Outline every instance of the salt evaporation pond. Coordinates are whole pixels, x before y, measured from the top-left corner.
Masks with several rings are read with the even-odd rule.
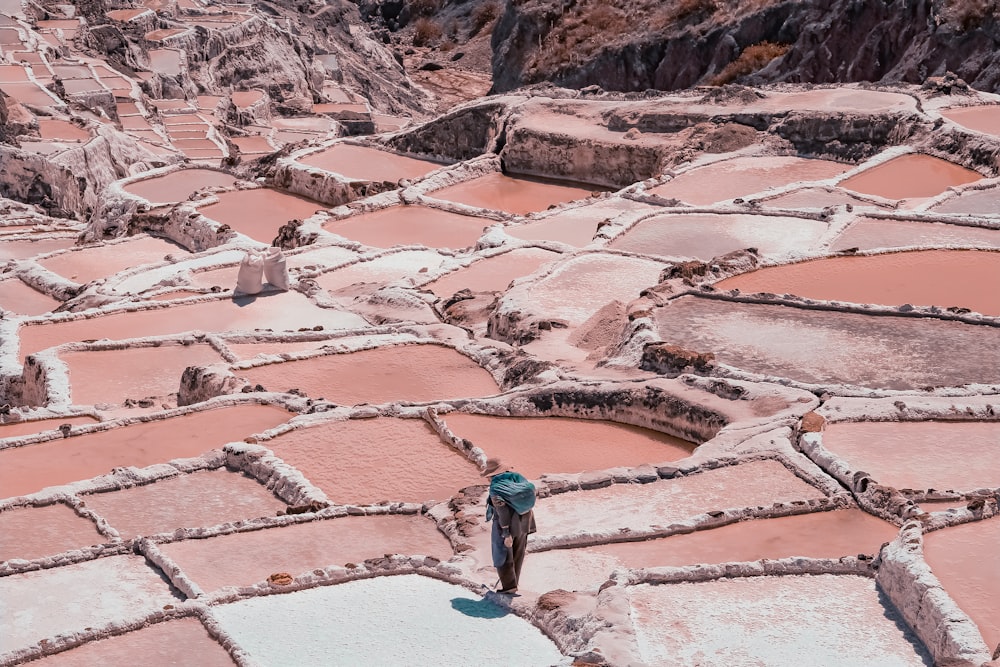
[[[345,143],[337,143],[331,147],[298,159],[301,164],[340,174],[351,179],[380,182],[419,178],[436,169],[440,168],[442,164],[428,160],[416,159],[374,148]]]
[[[73,425],[92,424],[98,421],[95,417],[87,416],[72,416],[70,417],[62,417],[14,422],[0,423],[0,440],[26,435],[31,435],[48,431],[57,431],[61,425]]]
[[[150,236],[140,236],[123,242],[90,246],[56,255],[36,261],[42,266],[77,283],[86,283],[115,274],[126,269],[145,264],[162,263],[167,254],[178,255],[187,254],[187,250],[170,241]]]
[[[978,105],[973,106],[942,109],[940,113],[945,118],[974,131],[1000,136],[1000,105]]]
[[[433,344],[421,344],[389,347],[326,355],[302,360],[271,364],[240,370],[236,373],[254,384],[261,384],[270,391],[285,391],[295,387],[313,398],[323,398],[345,406],[364,403],[380,404],[392,401],[406,401],[421,402],[442,399],[493,395],[500,392],[491,375],[471,359],[451,348]]]
[[[415,279],[422,278],[427,271],[437,268],[446,260],[445,256],[432,251],[400,251],[391,253],[366,261],[357,262],[322,274],[315,279],[318,284],[325,289],[333,291],[358,283],[389,283],[410,277]]]
[[[825,574],[778,577],[725,578],[708,582],[633,586],[628,591],[640,657],[648,664],[697,667],[744,665],[766,665],[770,667],[843,667],[848,649],[850,664],[889,667],[928,667],[933,661],[896,611],[883,597],[873,579],[858,576]]]
[[[286,572],[294,576],[320,568],[357,563],[391,554],[432,556],[446,562],[452,555],[451,545],[430,518],[416,515],[377,515],[373,516],[349,516],[335,519],[312,521],[283,527],[227,534],[205,539],[189,539],[160,545],[160,550],[175,562],[203,591],[210,592],[226,586],[247,586],[262,582],[275,572]]]
[[[667,182],[649,190],[650,194],[668,198],[675,198],[694,205],[705,205],[753,194],[800,181],[823,181],[844,173],[851,166],[827,160],[786,157],[753,156],[730,159],[686,171]]]
[[[277,341],[273,342],[227,343],[227,349],[240,360],[252,359],[262,355],[266,356],[275,355],[292,354],[317,351],[321,348],[328,345],[335,345],[341,341],[337,339],[326,339],[322,340],[293,342],[283,342]]]
[[[274,515],[287,506],[259,483],[241,474],[222,470],[196,472],[173,477],[150,484],[109,492],[84,495],[86,506],[102,517],[125,539],[171,532],[179,528],[209,527],[229,522]]]
[[[145,627],[134,631],[93,641],[67,651],[45,657],[32,663],[33,667],[93,667],[97,665],[122,665],[134,663],[139,655],[143,664],[152,667],[175,665],[195,664],[199,667],[234,667],[235,663],[227,651],[210,636],[202,623],[196,618],[181,618]]]
[[[80,127],[69,121],[54,118],[50,119],[38,118],[39,134],[44,139],[64,140],[75,141],[86,141],[91,137],[90,132],[86,129]]]
[[[208,218],[229,226],[234,230],[260,242],[270,244],[276,236],[279,228],[293,219],[305,219],[325,208],[322,204],[299,196],[288,194],[269,188],[229,191],[216,195],[219,201],[199,208],[199,212]]]
[[[443,443],[435,431],[422,419],[381,418],[331,422],[318,426],[299,429],[279,436],[267,443],[280,458],[300,471],[314,485],[319,487],[332,501],[343,504],[373,504],[385,501],[422,502],[450,499],[461,488],[482,482],[477,467],[462,453]]]
[[[60,503],[39,507],[10,508],[0,512],[0,535],[4,536],[0,543],[0,561],[15,559],[31,560],[61,553],[74,549],[103,543],[111,541],[99,533],[93,521],[79,516],[70,506]]]
[[[981,174],[961,166],[933,156],[922,154],[907,154],[887,161],[865,170],[838,183],[839,187],[866,194],[875,195],[890,199],[928,198],[940,194],[950,187],[972,182],[983,178]]]
[[[538,500],[535,512],[540,535],[570,535],[581,531],[618,533],[620,528],[647,529],[655,525],[664,526],[691,518],[707,511],[771,505],[778,502],[802,501],[826,496],[794,475],[780,463],[768,460],[751,462],[678,478],[638,485],[617,484],[593,490],[566,492]]]
[[[211,187],[231,187],[236,183],[236,178],[223,172],[211,169],[195,168],[177,170],[164,175],[132,182],[122,187],[126,192],[143,198],[152,203],[173,203],[187,200],[191,194],[202,188]]]
[[[476,261],[467,266],[449,273],[422,286],[442,298],[448,298],[463,289],[469,289],[474,292],[500,292],[506,290],[513,280],[533,273],[546,263],[561,258],[558,253],[535,248],[522,248]]]
[[[951,197],[940,203],[933,206],[928,210],[938,213],[978,216],[995,216],[1000,204],[1000,190],[996,187],[963,191],[956,196]]]
[[[78,632],[161,610],[164,605],[175,604],[178,600],[171,594],[169,586],[142,556],[125,555],[109,557],[53,568],[0,577],[0,627],[4,627],[3,652],[9,652],[29,647],[41,640],[60,634]]]
[[[564,210],[547,216],[540,221],[506,226],[503,230],[511,236],[525,240],[547,240],[556,241],[579,247],[590,244],[600,224],[625,212],[630,212],[637,215],[642,213],[656,211],[656,207],[629,200],[613,199],[608,201],[600,200],[595,203]]]
[[[19,315],[39,315],[50,312],[59,306],[61,302],[44,293],[38,291],[16,278],[0,281],[0,309]]]
[[[934,574],[941,582],[948,593],[964,612],[969,615],[978,627],[991,652],[1000,648],[1000,616],[997,612],[997,602],[1000,598],[1000,579],[997,575],[1000,570],[1000,519],[994,518],[973,522],[927,533],[924,537],[924,555]]]
[[[370,246],[387,248],[396,245],[419,245],[444,248],[465,248],[474,245],[483,232],[483,228],[495,222],[488,219],[462,215],[439,209],[416,205],[412,206],[394,206],[372,212],[353,215],[347,218],[325,223],[323,229]]]
[[[568,590],[592,590],[604,583],[616,568],[680,567],[704,563],[712,564],[795,557],[836,559],[859,554],[876,555],[883,544],[897,537],[898,528],[858,509],[845,509],[766,519],[748,520],[711,529],[646,541],[611,543],[575,549],[558,549],[532,554],[521,578],[522,588],[539,592],[560,588]]]
[[[175,459],[199,456],[210,450],[277,426],[292,417],[284,409],[263,405],[241,405],[191,413],[176,417],[145,422],[94,433],[4,449],[0,450],[0,497],[11,497],[35,492],[45,487],[89,479],[118,467],[131,466],[142,467]]]
[[[23,237],[19,239],[3,239],[0,243],[0,261],[17,260],[25,259],[73,247],[75,243],[75,237],[38,238],[34,239]]]
[[[863,250],[899,248],[917,246],[952,246],[1000,248],[1000,230],[996,230],[940,223],[881,219],[861,217],[854,222],[832,242],[831,250],[836,252],[852,248]]]
[[[863,256],[834,257],[764,268],[726,279],[714,285],[719,290],[737,289],[745,293],[759,293],[792,294],[813,299],[830,300],[867,304],[899,305],[908,304],[964,307],[983,314],[1000,316],[1000,292],[992,288],[993,282],[1000,273],[1000,252],[930,250]]]
[[[498,210],[523,215],[531,212],[542,211],[553,205],[589,197],[593,191],[602,189],[596,187],[588,189],[575,185],[522,177],[513,177],[498,173],[491,173],[486,175],[437,190],[427,195],[435,198],[493,210]]]
[[[804,218],[740,214],[675,214],[658,216],[644,220],[611,242],[609,247],[640,254],[696,258],[706,260],[734,251],[754,247],[764,254],[783,254],[816,246],[827,229],[826,222]]]
[[[473,664],[554,665],[564,660],[553,643],[527,621],[459,586],[416,574],[373,578],[285,594],[253,598],[213,608],[213,615],[252,659],[262,664],[313,665],[319,655],[343,665],[429,665],[466,667]]]
[[[660,463],[685,458],[695,449],[695,444],[652,430],[624,424],[557,417],[534,418],[500,417],[453,412],[442,417],[455,435],[470,440],[490,456],[498,457],[529,478],[534,479],[545,473],[569,473],[600,470],[622,466],[636,466],[646,463]]]
[[[970,491],[975,489],[1000,487],[1000,422],[965,422],[922,421],[918,422],[858,422],[829,424],[823,434],[823,446],[847,462],[852,470],[864,470],[880,483],[898,488]]]
[[[767,198],[755,200],[762,205],[771,208],[798,209],[822,209],[827,207],[844,206],[866,206],[878,208],[884,207],[884,205],[867,201],[858,196],[838,188],[818,186],[801,188],[788,193]]]
[[[995,368],[1000,368],[1000,329],[937,319],[881,316],[804,309],[786,306],[737,303],[684,296],[653,312],[657,330],[664,341],[701,352],[714,352],[718,362],[747,371],[817,384],[843,383],[884,389],[914,389],[930,385],[945,386],[996,382]],[[970,349],[978,350],[976,355],[967,354]]]

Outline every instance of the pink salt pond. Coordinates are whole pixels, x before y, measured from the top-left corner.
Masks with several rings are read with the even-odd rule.
[[[541,211],[558,204],[589,197],[596,188],[587,189],[573,184],[566,184],[523,177],[513,177],[500,173],[490,174],[431,192],[429,195],[435,198],[487,209],[504,211],[522,215],[532,212]]]
[[[149,51],[150,66],[153,71],[169,76],[177,76],[181,74],[182,68],[182,60],[180,51],[170,49],[154,49]]]
[[[370,246],[387,248],[396,245],[421,245],[429,247],[454,248],[464,248],[474,245],[483,232],[483,228],[494,222],[488,219],[461,215],[438,209],[422,206],[394,206],[373,212],[354,215],[344,219],[328,222],[323,225],[326,230]]]
[[[468,439],[487,453],[513,465],[520,472],[533,480],[543,473],[570,473],[600,470],[622,466],[636,466],[646,463],[659,463],[685,458],[693,452],[695,444],[653,430],[612,422],[583,420],[557,417],[535,418],[500,417],[452,412],[442,417],[456,436]]]
[[[269,243],[274,239],[280,227],[293,219],[306,219],[325,207],[321,203],[267,188],[224,192],[218,195],[219,201],[199,208],[200,213],[258,241]]]
[[[385,501],[422,502],[447,500],[462,488],[482,482],[477,468],[463,454],[443,443],[435,431],[422,419],[381,418],[330,422],[317,427],[301,428],[275,438],[267,443],[277,456],[300,471],[308,481],[323,491],[329,499],[338,504],[375,504]]]
[[[274,515],[287,507],[261,484],[241,474],[224,470],[214,470],[182,475],[127,489],[84,496],[87,507],[108,521],[109,525],[118,531],[122,539],[172,532],[180,528],[210,527],[229,522]]]
[[[963,191],[930,208],[932,212],[939,213],[976,216],[995,216],[1000,205],[1000,188],[992,187],[983,189],[971,189]],[[976,228],[969,228],[969,231],[980,231]]]
[[[99,420],[89,416],[74,416],[46,419],[0,423],[0,440],[27,435],[33,435],[50,431],[57,431],[63,425],[77,425],[92,424]]]
[[[299,160],[302,164],[340,174],[351,179],[369,181],[387,181],[394,182],[404,179],[417,179],[442,166],[440,163],[407,157],[375,148],[339,142],[331,147],[304,157]]]
[[[590,244],[600,224],[627,211],[638,213],[657,210],[653,207],[633,201],[613,199],[554,213],[537,222],[507,226],[504,231],[511,236],[525,240],[547,240],[556,241],[579,247]]]
[[[0,512],[0,533],[4,536],[0,543],[0,561],[15,559],[31,560],[61,553],[70,550],[103,543],[111,541],[99,533],[91,520],[81,517],[70,507],[60,502],[42,507],[26,507],[10,509]]]
[[[851,166],[825,160],[790,157],[768,157],[756,156],[735,158],[696,168],[681,174],[662,185],[652,188],[648,193],[666,198],[675,198],[694,205],[705,205],[763,192],[769,189],[788,185],[796,182],[823,181],[837,176],[848,170]]]
[[[93,641],[67,651],[45,657],[33,663],[37,667],[92,667],[96,665],[121,665],[133,663],[137,656],[142,656],[142,662],[151,667],[173,665],[196,664],[200,667],[232,667],[236,664],[225,649],[209,635],[202,623],[196,617],[188,617],[158,623],[130,632]]]
[[[993,135],[1000,136],[1000,105],[982,105],[945,109],[941,110],[941,115],[945,118],[964,127],[975,131]]]
[[[38,120],[40,136],[44,139],[78,141],[87,141],[91,136],[89,131],[71,122],[59,119],[40,119]]]
[[[109,472],[112,468],[130,466],[143,467],[176,459],[199,456],[210,450],[272,428],[290,419],[291,415],[283,409],[259,405],[242,405],[233,407],[201,411],[167,419],[154,420],[99,432],[0,450],[0,497],[11,497],[35,492],[43,488],[87,479]]]
[[[244,91],[234,92],[231,98],[233,103],[237,108],[242,109],[249,108],[264,98],[262,90],[251,90],[249,91]]]
[[[506,290],[514,279],[532,274],[544,264],[559,259],[560,255],[550,251],[534,248],[523,248],[476,261],[466,267],[454,271],[423,286],[442,298],[446,298],[463,289],[469,289],[475,292],[498,292]]]
[[[179,28],[175,29],[159,29],[146,33],[144,37],[147,41],[162,41],[175,36],[185,33],[189,29],[183,28]]]
[[[899,488],[969,491],[981,488],[1000,488],[1000,422],[924,422],[876,422],[836,423],[828,426],[823,435],[823,446],[849,463],[852,470],[864,470],[880,483]]]
[[[862,193],[874,195],[894,200],[932,197],[944,192],[947,188],[972,182],[983,178],[979,173],[956,164],[929,155],[919,154],[907,154],[877,165],[839,182],[840,187]]]
[[[56,237],[54,238],[39,238],[35,239],[27,238],[4,240],[0,243],[0,262],[5,262],[12,259],[17,260],[30,258],[40,255],[70,248],[75,245],[75,237]]]
[[[172,242],[155,237],[143,235],[131,238],[121,243],[104,244],[84,247],[37,261],[42,266],[75,282],[83,284],[112,275],[121,271],[144,264],[163,262],[166,255],[186,254],[186,250]]]
[[[1000,272],[1000,252],[930,250],[863,256],[834,257],[765,268],[723,280],[714,286],[721,290],[737,289],[745,293],[793,294],[806,298],[869,304],[897,305],[910,304],[964,307],[988,315],[1000,315],[1000,294],[991,286]]]
[[[18,279],[14,278],[0,281],[0,309],[12,313],[22,315],[39,315],[50,312],[59,306],[61,302],[43,293],[36,290]]]
[[[831,250],[838,251],[853,248],[864,250],[918,246],[971,246],[1000,248],[1000,230],[995,230],[941,223],[880,219],[861,217],[853,223],[832,243]]]
[[[964,612],[976,623],[991,652],[1000,646],[1000,616],[997,612],[997,602],[1000,598],[1000,548],[1000,518],[991,518],[924,534],[924,555],[934,574],[941,582],[946,591]]]
[[[491,375],[471,359],[451,348],[432,344],[388,347],[315,357],[302,360],[272,364],[236,371],[253,384],[261,384],[270,391],[284,391],[296,387],[313,398],[323,398],[342,405],[377,404],[398,401],[424,402],[440,399],[495,395],[499,390]]]
[[[204,591],[210,592],[226,586],[247,586],[264,581],[274,572],[287,572],[295,576],[315,569],[361,562],[369,558],[379,558],[385,554],[426,555],[445,561],[452,557],[451,545],[430,518],[416,515],[377,515],[373,516],[351,516],[330,520],[313,521],[277,528],[227,534],[206,539],[190,539],[160,545],[160,549],[169,557]]]

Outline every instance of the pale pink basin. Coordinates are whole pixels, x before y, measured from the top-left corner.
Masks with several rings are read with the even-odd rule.
[[[149,32],[144,35],[145,39],[149,41],[160,41],[183,33],[187,31],[186,27],[177,29],[160,29]]]
[[[155,483],[112,492],[100,493],[84,496],[87,507],[106,519],[111,527],[117,529],[123,539],[169,532],[182,528],[210,527],[228,522],[274,515],[287,506],[259,483],[242,474],[221,470],[196,472],[159,481]]]
[[[232,93],[232,103],[238,108],[248,108],[263,99],[263,92],[259,90],[251,90],[249,91],[240,91]]]
[[[475,292],[497,292],[506,290],[513,279],[532,274],[544,264],[560,258],[560,254],[535,248],[523,248],[474,262],[469,266],[449,273],[438,279],[423,286],[442,298],[446,298],[463,289],[469,289]]]
[[[600,224],[621,214],[626,211],[655,211],[655,207],[632,201],[614,199],[607,202],[600,201],[596,203],[559,212],[546,217],[541,221],[523,224],[505,226],[506,233],[513,237],[528,240],[548,240],[557,241],[580,247],[588,245],[592,240]]]
[[[25,82],[21,83],[5,83],[3,87],[3,91],[20,103],[45,107],[55,105],[59,103],[55,98],[41,88],[37,83],[31,82]]]
[[[586,189],[579,186],[519,177],[515,178],[499,173],[492,173],[487,175],[431,192],[429,196],[436,198],[494,210],[500,210],[522,215],[530,212],[541,211],[560,203],[586,198],[599,188]]]
[[[1000,231],[940,223],[886,220],[861,217],[856,221],[833,242],[831,249],[837,251],[852,248],[864,250],[883,248],[905,247],[917,245],[932,246],[971,246],[1000,248]],[[1000,206],[1000,198],[996,203]]]
[[[144,13],[149,10],[143,8],[138,9],[125,9],[113,10],[105,12],[105,15],[109,18],[116,21],[128,21]]]
[[[737,289],[745,293],[764,292],[778,294],[790,293],[807,298],[869,304],[897,305],[908,304],[964,307],[988,315],[1000,315],[1000,292],[992,288],[1000,272],[1000,252],[931,250],[860,257],[836,257],[765,268],[717,282],[714,287],[723,290]]]
[[[176,76],[180,74],[182,69],[182,62],[180,52],[172,49],[154,49],[149,51],[150,68],[155,71],[170,76]]]
[[[1000,519],[992,518],[928,533],[924,536],[924,549],[925,559],[946,590],[959,606],[977,625],[991,651],[1000,646],[1000,616],[997,605],[1000,595]]]
[[[302,164],[337,173],[352,179],[371,181],[387,181],[394,182],[403,179],[413,179],[421,177],[434,170],[440,168],[441,164],[427,160],[416,159],[373,148],[343,143],[339,143],[327,149],[307,156],[299,160]]]
[[[0,309],[21,315],[40,315],[54,310],[61,302],[31,287],[17,278],[0,281]]]
[[[386,501],[424,502],[452,498],[461,488],[483,482],[477,468],[462,454],[442,442],[436,432],[422,419],[377,418],[334,422],[315,427],[298,429],[268,442],[275,454],[302,472],[309,481],[321,489],[332,501],[342,504],[371,504]]]
[[[797,209],[801,208],[812,209],[821,209],[826,207],[846,205],[853,206],[866,206],[878,208],[885,208],[885,204],[874,204],[840,188],[818,187],[807,187],[782,195],[758,201],[764,206],[772,208]]]
[[[99,533],[93,522],[80,516],[67,505],[58,503],[42,507],[29,507],[10,509],[0,512],[0,534],[3,538],[0,542],[0,562],[15,558],[29,560],[57,554],[73,549],[104,543],[110,540]]]
[[[934,205],[930,210],[940,213],[963,214],[971,215],[990,216],[996,215],[1000,202],[1000,188],[991,187],[983,189],[968,190],[960,193],[956,196],[951,197],[939,204]],[[979,231],[973,229],[969,231]]]
[[[483,232],[483,228],[494,222],[487,219],[455,214],[447,211],[421,206],[395,206],[374,212],[360,214],[341,220],[324,223],[324,229],[370,246],[379,247],[390,247],[396,245],[423,245],[428,247],[465,248],[474,245]]]
[[[89,131],[74,124],[68,121],[57,119],[39,119],[39,126],[40,136],[44,139],[83,141],[89,140],[90,136]]]
[[[163,239],[149,236],[142,236],[119,244],[99,245],[87,247],[58,255],[39,261],[42,266],[69,279],[82,284],[117,273],[126,269],[150,263],[161,263],[167,254],[180,255],[188,254],[186,250],[176,244]]]
[[[247,137],[231,137],[230,140],[237,145],[241,153],[246,154],[268,154],[277,150],[269,143],[265,137],[259,136],[249,136]]]
[[[261,242],[270,243],[275,237],[280,227],[291,220],[308,218],[325,207],[317,202],[268,188],[259,188],[250,190],[225,192],[218,195],[219,202],[205,206],[199,209],[202,214],[223,224],[227,224],[235,230]]]
[[[567,473],[600,470],[621,466],[635,466],[646,463],[659,463],[685,458],[695,449],[695,444],[659,432],[624,424],[556,417],[537,418],[498,417],[452,412],[443,417],[456,436],[468,439],[491,456],[496,456],[533,480],[543,473]]]
[[[266,365],[238,371],[238,375],[247,378],[252,384],[261,384],[269,391],[286,391],[295,387],[313,398],[324,398],[339,404],[350,405],[365,403],[380,404],[392,401],[424,402],[439,399],[495,395],[499,390],[491,375],[471,359],[450,348],[433,344],[388,347]]]
[[[943,192],[949,187],[980,180],[983,175],[959,165],[929,155],[919,154],[908,154],[893,159],[866,170],[839,183],[840,187],[862,193],[875,195],[891,199],[920,198],[932,197]]]
[[[290,343],[278,342],[243,343],[228,343],[227,347],[238,359],[251,359],[259,355],[280,355],[286,353],[290,354],[317,350],[325,345],[330,345],[331,341],[323,340],[316,341],[294,342]]]
[[[847,461],[853,470],[865,470],[880,483],[900,488],[971,491],[975,489],[1000,487],[1000,422],[926,422],[876,422],[836,423],[828,426],[823,437],[824,447]]]
[[[49,238],[34,240],[4,240],[0,245],[0,261],[5,262],[11,259],[25,259],[43,254],[73,247],[75,243],[75,238]]]
[[[236,664],[224,648],[210,636],[203,625],[195,618],[182,618],[149,626],[138,630],[88,643],[68,651],[45,657],[32,664],[38,667],[93,667],[97,665],[123,665],[133,663],[138,655],[147,667],[164,667],[171,665],[196,664],[200,667],[231,667]]]
[[[0,497],[9,497],[32,493],[45,487],[84,480],[109,472],[112,468],[128,466],[142,467],[175,459],[198,456],[210,450],[274,427],[290,419],[291,415],[280,408],[260,405],[248,405],[197,412],[173,418],[140,423],[91,434],[0,450]]]
[[[76,425],[96,423],[97,419],[87,416],[76,416],[72,417],[62,417],[38,420],[7,423],[0,423],[0,439],[11,438],[24,435],[31,435],[48,431],[56,431],[62,424]]]
[[[424,555],[447,561],[452,555],[452,547],[430,518],[418,516],[385,515],[362,517],[351,516],[330,520],[315,521],[284,527],[169,543],[159,548],[207,593],[226,586],[247,586],[266,580],[272,573],[285,572],[295,576],[315,569],[361,562],[369,558],[382,558],[385,554]]]
[[[960,125],[978,132],[1000,136],[1000,105],[981,105],[940,110],[942,116]]]

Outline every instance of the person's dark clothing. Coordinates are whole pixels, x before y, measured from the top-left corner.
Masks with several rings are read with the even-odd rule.
[[[487,519],[492,518],[491,542],[493,563],[501,580],[500,590],[512,590],[517,588],[526,549],[528,535],[537,531],[531,507],[534,503],[533,486],[531,486],[531,499],[526,503],[529,509],[521,514],[514,510],[514,505],[506,500],[500,495],[493,495],[497,488],[491,482],[491,493],[487,501]],[[503,543],[508,534],[512,539],[513,543],[511,547],[506,547]],[[525,501],[523,495],[514,501],[523,508]],[[517,475],[524,484],[531,485],[525,479],[516,473],[504,473],[504,475]],[[497,485],[502,490],[504,485]]]

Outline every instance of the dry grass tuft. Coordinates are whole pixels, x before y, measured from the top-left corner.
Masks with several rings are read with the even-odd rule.
[[[720,86],[732,82],[738,78],[749,74],[762,68],[774,59],[783,55],[789,50],[789,45],[778,44],[765,41],[745,48],[738,58],[730,63],[715,77],[711,80],[710,85]]]
[[[964,31],[974,30],[982,25],[988,17],[994,17],[1000,9],[998,0],[947,0],[943,8],[942,15],[946,21]]]
[[[413,16],[428,16],[435,13],[442,8],[442,0],[409,0],[408,5],[410,11]]]
[[[492,26],[500,15],[500,7],[496,1],[491,1],[478,5],[472,13],[471,17],[470,38],[480,33],[485,27],[490,26],[492,31]]]
[[[412,41],[413,45],[419,47],[428,46],[442,37],[443,33],[439,25],[434,21],[427,17],[419,17],[414,24],[414,32]]]

